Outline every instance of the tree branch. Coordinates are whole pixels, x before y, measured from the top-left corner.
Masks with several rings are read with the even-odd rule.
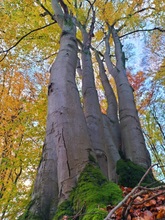
[[[33,30],[32,30],[23,36],[12,46],[8,49],[0,51],[0,53],[5,53],[4,57],[0,60],[0,62],[4,60],[7,55],[9,51],[16,47],[23,39],[32,33],[37,31],[40,30],[41,30],[56,23],[56,21],[55,21],[51,23],[41,27],[37,28]]]
[[[91,11],[94,11],[93,6],[94,4],[96,0],[94,0],[94,2],[92,4],[89,0],[85,0],[90,4],[90,7],[88,11],[85,23],[86,26],[87,21],[88,21],[91,9],[93,10]]]
[[[93,35],[94,37],[93,31],[94,33],[95,18],[95,12],[93,8],[93,7],[92,5],[92,10],[93,14],[91,23],[89,33],[89,41],[91,46],[91,42]]]
[[[58,53],[59,52],[54,52],[56,53],[53,53],[46,57],[42,59],[35,61],[38,63],[48,59],[53,56],[57,55]]]
[[[155,10],[155,8],[151,7],[146,7],[148,8],[143,8],[139,10],[134,12],[135,13],[131,13],[127,15],[124,17],[122,17],[116,20],[113,25],[114,25],[119,21],[128,19],[133,16],[139,13],[143,12],[147,10]],[[123,25],[119,28],[122,29]]]
[[[56,20],[59,25],[61,28],[62,30],[64,17],[64,11],[63,13],[64,8],[63,11],[61,7],[63,6],[60,6],[59,1],[60,0],[53,0],[51,1],[52,3],[52,7],[54,11]]]
[[[157,165],[158,164],[153,164],[155,165],[150,166],[139,182],[137,186],[133,188],[131,192],[127,195],[125,197],[120,203],[111,210],[104,220],[109,220],[113,219],[111,217],[117,209],[121,207],[122,205],[126,204],[126,202],[128,203],[126,207],[123,211],[123,216],[126,217],[131,206],[132,205],[135,198],[140,195],[143,194],[148,191],[155,191],[160,189],[164,189],[165,187],[165,186],[160,186],[153,188],[149,188],[140,186],[142,182],[153,166]],[[142,190],[138,192],[137,192],[138,190]],[[129,203],[127,202],[128,200],[129,202]],[[161,195],[160,193],[159,195]]]
[[[111,30],[109,25],[107,23],[108,27],[108,33],[105,37],[104,39],[105,41],[105,46],[106,50],[104,54],[104,57],[106,65],[110,74],[115,78],[117,74],[117,69],[116,67],[113,63],[110,56],[110,48],[109,39],[111,34]]]
[[[131,32],[125,34],[119,37],[119,38],[123,38],[124,37],[132,34],[138,32],[145,32],[150,31],[148,32],[157,30],[161,32],[165,32],[165,30],[159,27],[154,27],[156,28],[146,29],[141,29],[135,30]]]
[[[148,10],[152,9],[150,10],[155,10],[155,8],[153,7],[145,7],[147,8],[143,8],[139,10],[134,12],[134,13],[131,14],[131,16],[136,15],[138,13],[140,13],[144,11]]]
[[[123,200],[119,203],[118,204],[118,205],[113,208],[109,213],[104,220],[111,220],[111,217],[114,212],[124,204],[127,200],[128,199],[130,198],[133,193],[135,193],[138,188],[138,186],[136,186]]]
[[[111,28],[112,36],[115,46],[115,50],[116,64],[117,69],[124,72],[125,70],[125,54],[122,49],[123,46],[122,45],[120,38],[119,38],[117,30],[112,26],[108,26]]]
[[[46,14],[49,14],[53,21],[54,19],[55,21],[53,14],[39,1],[41,0],[36,0],[36,1],[44,10]]]
[[[157,163],[152,165],[151,165],[145,173],[139,182],[137,186],[140,186],[143,181],[150,171],[154,166],[159,165]]]

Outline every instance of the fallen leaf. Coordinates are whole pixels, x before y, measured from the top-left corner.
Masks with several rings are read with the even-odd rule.
[[[154,216],[153,216],[152,212],[151,212],[147,210],[145,211],[144,211],[143,215],[143,219],[146,220],[155,220]]]
[[[163,206],[159,207],[157,207],[158,211],[156,218],[159,219],[165,218],[165,207]]]

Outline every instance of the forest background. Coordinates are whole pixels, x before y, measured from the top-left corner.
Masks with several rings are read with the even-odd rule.
[[[7,1],[3,0],[0,4],[0,13],[1,18],[0,27],[0,39],[1,43],[0,50],[0,63],[1,67],[0,72],[0,209],[0,219],[14,219],[23,212],[30,199],[31,190],[35,177],[37,168],[40,160],[45,132],[47,109],[47,90],[49,79],[49,71],[51,64],[55,58],[59,49],[59,41],[61,32],[53,17],[54,12],[49,1]],[[130,83],[133,88],[137,107],[143,131],[147,146],[150,152],[153,163],[158,163],[160,168],[153,170],[156,178],[162,179],[165,173],[164,165],[165,151],[165,97],[164,93],[165,81],[165,62],[164,51],[165,47],[164,24],[164,18],[165,4],[158,1],[122,1],[110,1],[107,8],[106,15],[112,22],[125,20],[127,24],[120,33],[120,37],[125,55],[127,74]],[[92,40],[93,45],[101,52],[103,49],[104,30],[99,22],[102,18],[98,12],[94,36]],[[107,104],[98,72],[97,64],[95,64],[95,81],[101,107],[103,113],[106,112]],[[79,17],[82,21],[86,19],[83,9],[80,7],[77,12]],[[77,74],[76,81],[79,89],[81,87],[81,77]],[[116,93],[115,83],[109,75],[109,80]],[[69,1],[65,1],[69,8],[71,6]],[[97,1],[99,8],[102,1]],[[89,10],[84,6],[87,15]],[[95,57],[93,55],[93,62],[96,63]],[[77,37],[81,39],[79,32]],[[83,4],[88,5],[89,1]]]

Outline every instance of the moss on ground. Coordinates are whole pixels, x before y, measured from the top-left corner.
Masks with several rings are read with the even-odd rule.
[[[134,187],[138,184],[144,174],[145,174],[146,170],[147,169],[145,169],[139,165],[135,164],[131,161],[130,160],[126,160],[120,159],[117,163],[117,173],[119,177],[118,182],[118,184],[124,186],[133,188]],[[142,184],[142,185],[146,185],[151,183],[155,180],[154,179],[152,175],[153,174],[148,174],[144,180]]]
[[[57,212],[54,218],[54,220],[61,220],[64,215],[71,216],[73,217],[69,219],[72,219],[78,212],[79,218],[77,219],[82,220],[101,220],[105,218],[107,214],[108,213],[101,208],[105,208],[109,204],[113,205],[117,204],[122,198],[122,192],[119,187],[119,186],[114,183],[106,181],[108,180],[102,175],[102,174],[99,168],[91,164],[88,164],[80,176],[77,185],[73,190],[70,195],[69,199],[61,204],[58,208]]]

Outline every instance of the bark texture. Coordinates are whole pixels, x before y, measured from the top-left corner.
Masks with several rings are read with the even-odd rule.
[[[116,172],[116,167],[117,161],[121,159],[120,155],[115,143],[112,135],[113,131],[113,128],[111,126],[111,122],[108,116],[107,115],[103,115],[104,132],[105,140],[104,138],[106,149],[107,160],[108,168],[108,178],[110,181],[117,182],[118,178]]]
[[[88,161],[88,157],[91,150],[90,140],[88,134],[86,123],[82,108],[80,103],[80,99],[76,85],[75,80],[75,76],[77,61],[77,46],[75,34],[76,34],[76,29],[73,21],[69,17],[67,22],[65,17],[65,26],[63,26],[63,32],[60,43],[60,50],[54,63],[51,69],[51,74],[50,83],[51,87],[50,92],[54,98],[52,103],[50,103],[49,108],[49,114],[52,115],[52,124],[54,131],[57,154],[57,169],[58,177],[59,195],[60,201],[67,199],[70,191],[75,185],[79,175],[84,168]]]
[[[116,165],[121,158],[120,151],[124,153],[125,159],[129,159],[133,162],[147,168],[150,166],[150,157],[146,148],[134,100],[132,88],[129,84],[126,74],[124,53],[122,51],[122,46],[116,30],[112,27],[109,27],[109,33],[105,40],[106,44],[106,51],[104,56],[106,64],[110,73],[114,78],[116,83],[118,95],[119,111],[116,98],[105,73],[105,69],[102,61],[96,52],[97,61],[99,65],[100,76],[108,103],[107,114],[103,115],[101,111],[97,91],[96,91],[92,59],[90,49],[94,26],[95,18],[95,14],[92,3],[90,8],[93,12],[93,16],[89,32],[87,33],[85,26],[80,27],[83,39],[82,48],[82,59],[80,63],[77,56],[78,49],[76,37],[76,21],[73,15],[69,15],[67,7],[63,1],[53,0],[52,5],[55,12],[55,18],[62,31],[60,42],[60,48],[57,57],[50,70],[50,80],[48,88],[48,112],[46,130],[46,136],[41,161],[39,166],[32,197],[32,201],[27,212],[31,213],[26,219],[33,219],[37,218],[47,220],[51,219],[55,212],[58,204],[68,199],[71,190],[75,187],[79,177],[91,158],[91,154],[96,159],[103,174],[110,180],[117,182]],[[81,104],[79,94],[75,81],[76,67],[82,79],[83,109]],[[114,65],[109,57],[110,52],[109,38],[111,33],[115,46],[115,50],[116,64]],[[80,64],[82,62],[82,70]]]
[[[82,88],[83,98],[84,112],[89,132],[90,137],[92,142],[92,145],[97,157],[98,163],[104,175],[108,177],[107,162],[107,156],[105,151],[104,132],[102,117],[101,111],[99,103],[98,96],[95,85],[94,75],[92,63],[90,50],[89,48],[90,44],[89,39],[89,34],[84,30],[82,31],[83,39],[82,60]]]
[[[113,90],[110,84],[107,76],[105,70],[104,65],[99,56],[98,52],[95,53],[96,57],[99,67],[99,71],[100,77],[105,93],[105,94],[107,101],[108,107],[106,113],[107,117],[108,115],[110,125],[111,133],[112,139],[113,137],[114,144],[115,144],[117,149],[120,150],[121,146],[121,136],[119,120],[118,115],[118,104]]]
[[[47,130],[47,133],[45,143],[43,148],[43,152],[41,161],[38,170],[33,192],[32,197],[32,204],[29,208],[29,214],[33,216],[37,216],[42,219],[47,220],[52,218],[56,211],[57,206],[58,202],[58,193],[57,172],[57,158],[54,139],[53,132],[52,134],[51,130]],[[49,124],[49,120],[48,118],[48,122]]]
[[[50,72],[50,80],[48,88],[48,110],[46,134],[46,139],[43,151],[41,162],[39,166],[33,194],[32,201],[29,211],[30,215],[38,216],[42,219],[51,219],[51,213],[55,212],[58,203],[67,199],[71,190],[75,186],[79,176],[88,162],[89,160],[89,155],[92,151],[90,140],[84,114],[81,105],[78,90],[75,81],[75,76],[77,61],[77,50],[78,50],[76,38],[76,29],[74,19],[70,16],[63,13],[57,1],[53,1],[53,7],[55,10],[57,22],[62,29],[62,33],[60,43],[60,49],[55,61],[52,66]]]
[[[116,30],[112,26],[111,28],[112,35],[115,46],[116,67],[112,62],[109,56],[110,51],[109,42],[108,43],[109,36],[106,40],[106,51],[104,56],[106,61],[107,67],[110,73],[114,78],[116,83],[118,95],[119,103],[119,112],[121,131],[123,146],[123,152],[126,158],[129,159],[135,163],[147,168],[151,165],[149,154],[147,150],[142,132],[136,107],[134,99],[133,92],[132,88],[129,83],[126,75],[125,64],[125,59],[124,54],[122,50],[122,45],[119,38]]]

